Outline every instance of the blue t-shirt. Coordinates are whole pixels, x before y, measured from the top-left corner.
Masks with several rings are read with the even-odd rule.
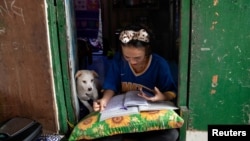
[[[146,70],[141,73],[135,73],[132,69],[127,61],[122,57],[121,53],[117,53],[114,57],[111,63],[108,68],[108,70],[106,74],[103,86],[103,90],[110,89],[117,93],[121,93],[126,92],[132,90],[137,90],[141,87],[153,91],[155,86],[156,86],[161,92],[172,91],[176,93],[177,89],[175,84],[167,61],[163,58],[158,55],[153,53],[150,57],[150,62]]]

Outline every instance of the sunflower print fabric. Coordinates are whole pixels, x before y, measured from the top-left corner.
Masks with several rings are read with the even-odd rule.
[[[69,140],[73,141],[85,139],[85,140],[89,140],[118,134],[128,133],[143,132],[147,131],[167,129],[174,128],[179,128],[183,126],[184,120],[173,110],[158,110],[154,111],[148,111],[140,112],[140,114],[136,114],[124,116],[116,117],[104,120],[105,121],[99,121],[100,114],[99,112],[95,112],[91,113],[81,120],[74,128],[69,138]]]

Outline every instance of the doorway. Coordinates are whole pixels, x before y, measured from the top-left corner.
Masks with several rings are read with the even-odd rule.
[[[178,85],[178,62],[179,54],[178,50],[179,46],[179,0],[135,0],[137,1],[129,0],[74,0],[75,2],[76,29],[77,34],[77,38],[85,41],[86,46],[88,46],[91,51],[89,53],[79,57],[78,59],[79,63],[79,69],[86,69],[95,70],[99,75],[101,81],[103,81],[106,68],[108,61],[109,53],[117,50],[117,33],[120,29],[128,24],[133,23],[140,23],[145,25],[151,28],[155,32],[156,45],[153,51],[158,54],[162,56],[168,61],[175,80]]]

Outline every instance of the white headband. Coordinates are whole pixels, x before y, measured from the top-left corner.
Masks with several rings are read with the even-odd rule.
[[[146,31],[145,29],[142,29],[138,31],[129,30],[125,30],[120,33],[120,37],[119,38],[122,43],[127,43],[132,40],[137,40],[145,42],[147,42],[148,44],[149,40],[149,35]]]

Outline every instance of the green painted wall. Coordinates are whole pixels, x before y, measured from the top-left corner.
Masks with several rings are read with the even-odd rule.
[[[206,130],[208,124],[250,124],[250,75],[250,11],[250,0],[192,0],[191,19],[191,25],[190,64],[189,89],[188,96],[188,107],[190,113],[188,123],[188,129]]]

